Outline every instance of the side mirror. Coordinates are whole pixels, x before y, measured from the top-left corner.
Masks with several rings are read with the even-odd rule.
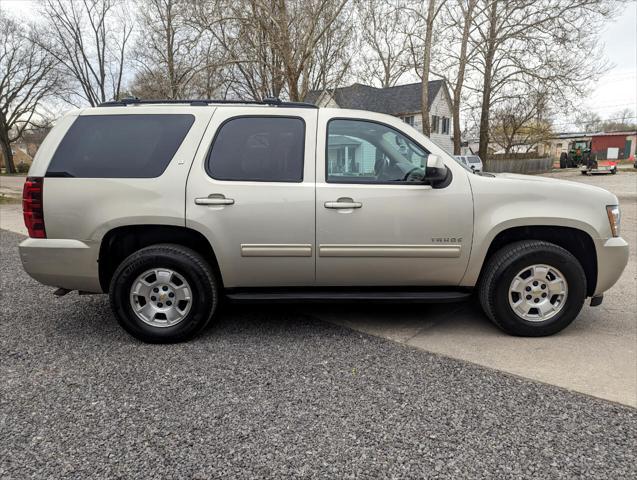
[[[450,173],[440,156],[430,153],[427,159],[427,164],[425,178],[425,183],[435,186],[439,186],[447,180],[450,175]]]

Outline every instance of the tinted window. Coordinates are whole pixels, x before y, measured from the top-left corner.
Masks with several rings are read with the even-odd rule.
[[[87,177],[96,178],[151,178],[160,176],[168,165],[182,142],[194,121],[193,115],[101,115],[99,116],[81,116],[76,119],[60,144],[52,159],[47,172],[47,176]]]
[[[376,183],[419,182],[423,181],[427,162],[428,152],[398,131],[386,125],[370,121],[337,119],[329,121],[326,160],[327,181],[343,183]]]
[[[209,175],[216,179],[223,180],[247,181],[302,182],[303,176],[305,123],[301,119],[284,117],[238,117],[230,120],[223,124],[217,133],[207,161],[206,169]]]

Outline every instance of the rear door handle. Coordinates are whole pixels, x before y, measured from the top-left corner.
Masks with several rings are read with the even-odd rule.
[[[200,205],[234,205],[234,199],[227,198],[222,194],[212,194],[207,197],[203,197],[195,198],[195,204]]]
[[[350,198],[344,197],[339,199],[336,201],[329,201],[324,203],[325,208],[332,209],[353,209],[362,207],[362,202],[356,202]]]

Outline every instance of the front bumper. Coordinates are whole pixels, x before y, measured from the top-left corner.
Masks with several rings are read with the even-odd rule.
[[[20,243],[19,250],[22,263],[25,270],[32,278],[46,285],[73,290],[101,293],[102,291],[99,280],[98,258],[99,246],[86,243],[77,240],[67,239],[41,239],[29,238]]]
[[[626,241],[619,236],[614,238],[597,240],[596,242],[598,272],[595,293],[594,295],[599,295],[613,286],[620,277],[627,264],[629,256],[629,247]]]

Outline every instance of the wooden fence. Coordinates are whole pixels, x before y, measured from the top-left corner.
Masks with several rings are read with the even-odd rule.
[[[542,173],[550,171],[553,166],[553,159],[549,157],[543,158],[499,158],[498,156],[489,158],[485,163],[483,171],[497,173],[506,172],[510,173],[531,174]]]

